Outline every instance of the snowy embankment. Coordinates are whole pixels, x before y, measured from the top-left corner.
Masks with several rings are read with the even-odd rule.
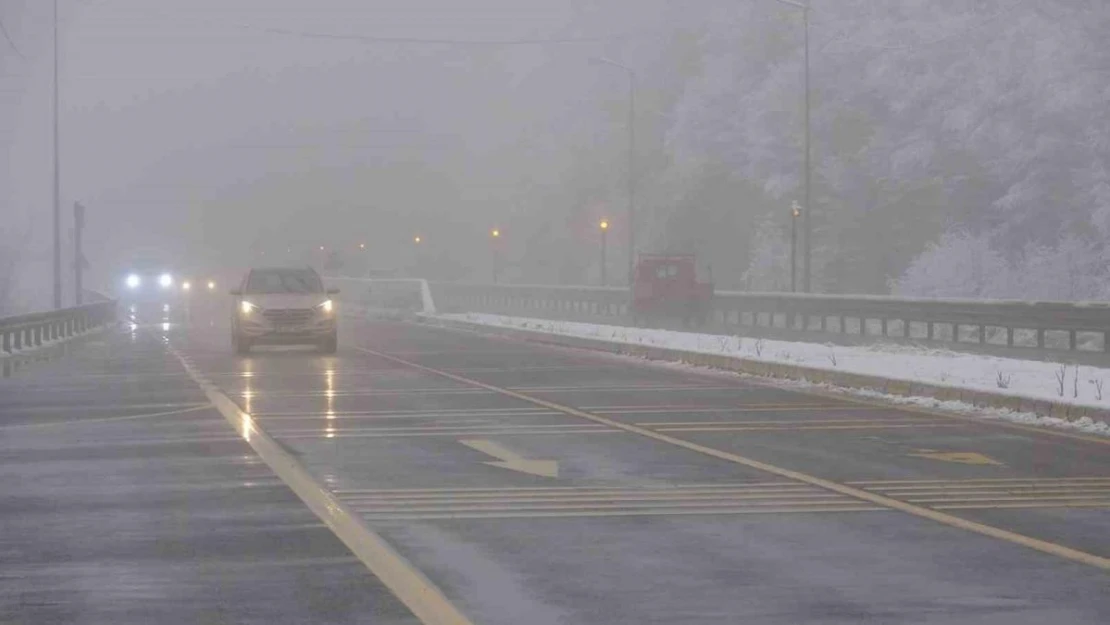
[[[630,344],[644,345],[873,376],[908,382],[1005,394],[1011,396],[1110,410],[1110,379],[1110,369],[979,355],[900,345],[845,346],[772,340],[620,326],[614,326],[477,313],[440,315],[444,319]],[[1074,421],[1005,410],[974,408],[975,414],[1110,435],[1110,424],[1085,417]],[[966,411],[973,408],[966,404],[929,398],[897,397],[895,401]],[[874,392],[857,391],[873,397]]]

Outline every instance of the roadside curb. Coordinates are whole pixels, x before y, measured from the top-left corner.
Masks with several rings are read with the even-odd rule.
[[[501,327],[459,320],[450,320],[422,315],[421,322],[445,328],[474,331],[531,342],[586,349],[659,361],[675,362],[736,372],[761,377],[809,382],[903,397],[921,397],[944,401],[959,401],[976,407],[1024,412],[1074,422],[1084,418],[1110,423],[1110,410],[979,390],[946,386],[805,366],[754,360],[746,358],[652,346],[614,342],[591,338],[570,336],[525,329]]]

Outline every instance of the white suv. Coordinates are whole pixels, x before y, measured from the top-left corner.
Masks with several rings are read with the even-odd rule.
[[[255,344],[316,344],[324,353],[335,353],[337,349],[337,307],[331,297],[339,292],[335,289],[326,289],[320,276],[310,267],[296,268],[255,268],[248,272],[239,289],[230,292],[235,298],[232,313],[232,343],[237,353],[244,354]]]

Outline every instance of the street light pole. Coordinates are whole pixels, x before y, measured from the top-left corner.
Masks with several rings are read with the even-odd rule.
[[[809,5],[805,3],[802,7],[804,35],[804,91],[805,95],[804,118],[804,149],[805,153],[804,164],[804,203],[805,211],[803,218],[805,233],[804,238],[803,287],[806,294],[811,292],[812,223],[811,182],[812,169],[811,164],[811,105],[810,70]]]
[[[499,282],[500,265],[500,251],[499,240],[501,236],[500,230],[496,228],[491,230],[492,260],[492,273],[493,283],[496,284]]]
[[[612,66],[627,72],[629,85],[628,110],[627,190],[628,202],[627,216],[628,258],[627,278],[630,285],[633,279],[636,249],[635,234],[635,204],[636,182],[635,159],[635,104],[636,76],[634,70],[629,67],[606,58],[596,57],[590,60],[595,62]]]
[[[53,85],[52,98],[53,120],[53,307],[59,310],[62,306],[61,230],[60,187],[59,126],[58,27],[58,19],[57,0],[53,1]]]
[[[803,206],[804,210],[803,221],[803,292],[811,292],[812,220],[811,222],[812,209],[811,180],[812,176],[811,149],[811,101],[810,78],[810,32],[809,21],[810,3],[797,0],[775,0],[775,1],[801,10],[803,21],[803,40],[804,56],[803,60],[804,106],[804,141]]]
[[[607,286],[607,234],[609,227],[609,221],[606,219],[602,219],[599,225],[600,233],[600,278],[601,286]]]
[[[797,220],[801,211],[799,204],[796,200],[791,207],[791,252],[790,267],[791,277],[790,281],[792,293],[797,291],[796,279],[797,275],[796,265],[797,263]]]

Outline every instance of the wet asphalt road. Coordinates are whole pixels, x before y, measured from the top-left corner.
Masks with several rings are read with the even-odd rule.
[[[113,332],[93,338],[59,361],[37,364],[0,384],[0,624],[352,623],[409,625],[418,622],[232,431],[167,349],[159,326],[131,333]]]
[[[412,622],[413,618],[252,454],[167,351],[171,345],[288,449],[316,478],[429,578],[473,623],[960,623],[1098,623],[1110,621],[1110,576],[1102,569],[1020,544],[1022,536],[1110,559],[1110,449],[1104,439],[1086,440],[803,394],[722,375],[679,370],[612,357],[403,324],[347,320],[335,357],[293,348],[263,348],[244,358],[231,355],[225,329],[210,326],[113,335],[60,363],[43,365],[3,383],[3,470],[3,545],[5,582],[0,612],[20,622],[134,622],[283,622]],[[1014,532],[1019,540],[990,537],[623,429],[623,424]],[[121,421],[116,417],[180,408],[191,412]],[[21,424],[102,418],[99,422],[41,427]],[[609,424],[566,414],[565,406],[610,420]],[[396,359],[466,378],[453,380]]]

